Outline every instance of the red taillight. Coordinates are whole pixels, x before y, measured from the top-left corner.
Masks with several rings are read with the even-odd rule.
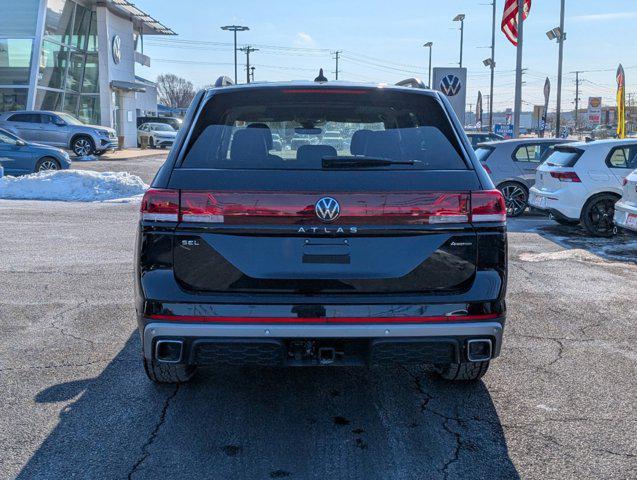
[[[481,164],[487,173],[490,174],[493,172],[491,170],[486,163],[483,163]]]
[[[318,221],[315,211],[316,202],[324,195],[309,193],[235,192],[215,192],[181,191],[181,217],[183,221],[214,223],[222,223],[227,225],[252,223],[256,221],[262,224],[283,224],[316,225]],[[465,193],[444,193],[420,192],[414,193],[331,194],[339,202],[340,210],[339,215],[332,223],[336,225],[367,224],[418,224],[463,223],[468,221],[469,209],[469,195]]]
[[[142,220],[157,221],[168,221],[175,222],[179,220],[179,190],[148,189],[146,192],[141,203],[141,216]]]
[[[563,172],[557,171],[551,171],[550,173],[551,177],[558,179],[561,182],[569,182],[582,183],[576,172],[572,171]]]
[[[474,192],[471,195],[471,222],[506,222],[506,205],[503,197],[500,191],[496,190],[490,190],[486,191]]]
[[[155,221],[178,221],[232,225],[250,224],[309,225],[315,226],[321,223],[315,212],[316,202],[324,195],[308,193],[182,191],[173,190],[151,189],[145,193],[141,206],[142,220]],[[506,210],[503,198],[498,190],[470,193],[438,193],[432,192],[337,194],[331,195],[340,203],[340,214],[330,225],[411,225],[479,222],[505,222]]]
[[[282,93],[291,94],[305,94],[309,93],[314,94],[344,94],[357,95],[364,94],[368,92],[367,90],[351,89],[285,89]]]

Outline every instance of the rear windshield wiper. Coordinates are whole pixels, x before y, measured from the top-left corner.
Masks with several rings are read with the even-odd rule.
[[[413,165],[421,162],[412,160],[404,161],[396,161],[384,158],[378,157],[341,156],[326,156],[322,158],[322,168],[368,168],[381,167],[395,165]]]

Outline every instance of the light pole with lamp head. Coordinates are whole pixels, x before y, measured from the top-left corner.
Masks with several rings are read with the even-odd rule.
[[[235,85],[238,81],[237,74],[237,32],[241,32],[249,30],[249,27],[245,26],[233,25],[227,25],[221,27],[222,30],[227,31],[232,31],[234,34],[234,77]]]
[[[433,42],[430,41],[426,43],[422,46],[430,48],[429,49],[429,59],[428,78],[428,88],[431,89],[431,78],[432,58],[432,50]]]
[[[463,48],[463,38],[464,24],[465,14],[457,14],[453,19],[454,22],[459,21],[460,23],[460,50],[459,67],[462,68]]]
[[[564,31],[564,20],[565,0],[561,0],[560,22],[560,26],[546,32],[547,37],[551,40],[557,40],[559,46],[558,61],[558,74],[556,100],[557,101],[556,108],[556,137],[560,137],[561,117],[561,97],[562,75],[563,51],[563,43],[566,38],[566,34]]]

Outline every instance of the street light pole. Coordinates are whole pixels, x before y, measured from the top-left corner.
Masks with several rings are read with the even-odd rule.
[[[490,84],[489,107],[489,131],[492,131],[493,127],[493,104],[494,82],[494,78],[495,60],[494,56],[495,48],[495,41],[496,19],[496,0],[493,0],[492,5],[492,27],[491,50],[490,77]]]
[[[233,25],[227,25],[221,27],[222,30],[227,31],[232,31],[234,34],[234,78],[235,84],[238,83],[237,71],[237,32],[241,32],[249,30],[249,27],[245,26]]]
[[[463,40],[464,24],[465,14],[459,14],[454,17],[453,21],[459,21],[460,23],[460,50],[459,67],[462,68],[463,50]]]
[[[558,37],[559,48],[558,61],[558,74],[557,87],[556,126],[556,137],[560,137],[561,109],[561,98],[562,76],[563,52],[563,42],[565,38],[564,26],[565,6],[565,0],[561,0],[560,23],[560,33]]]
[[[429,49],[429,57],[428,76],[428,88],[431,89],[431,79],[432,59],[432,51],[433,41],[432,43],[431,41],[426,43],[422,46],[430,48]]]

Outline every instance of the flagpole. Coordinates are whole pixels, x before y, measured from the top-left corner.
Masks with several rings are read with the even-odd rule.
[[[520,118],[522,102],[522,59],[523,37],[524,5],[524,0],[517,0],[518,4],[517,21],[517,46],[515,91],[514,114],[514,137],[519,137],[520,129]]]

